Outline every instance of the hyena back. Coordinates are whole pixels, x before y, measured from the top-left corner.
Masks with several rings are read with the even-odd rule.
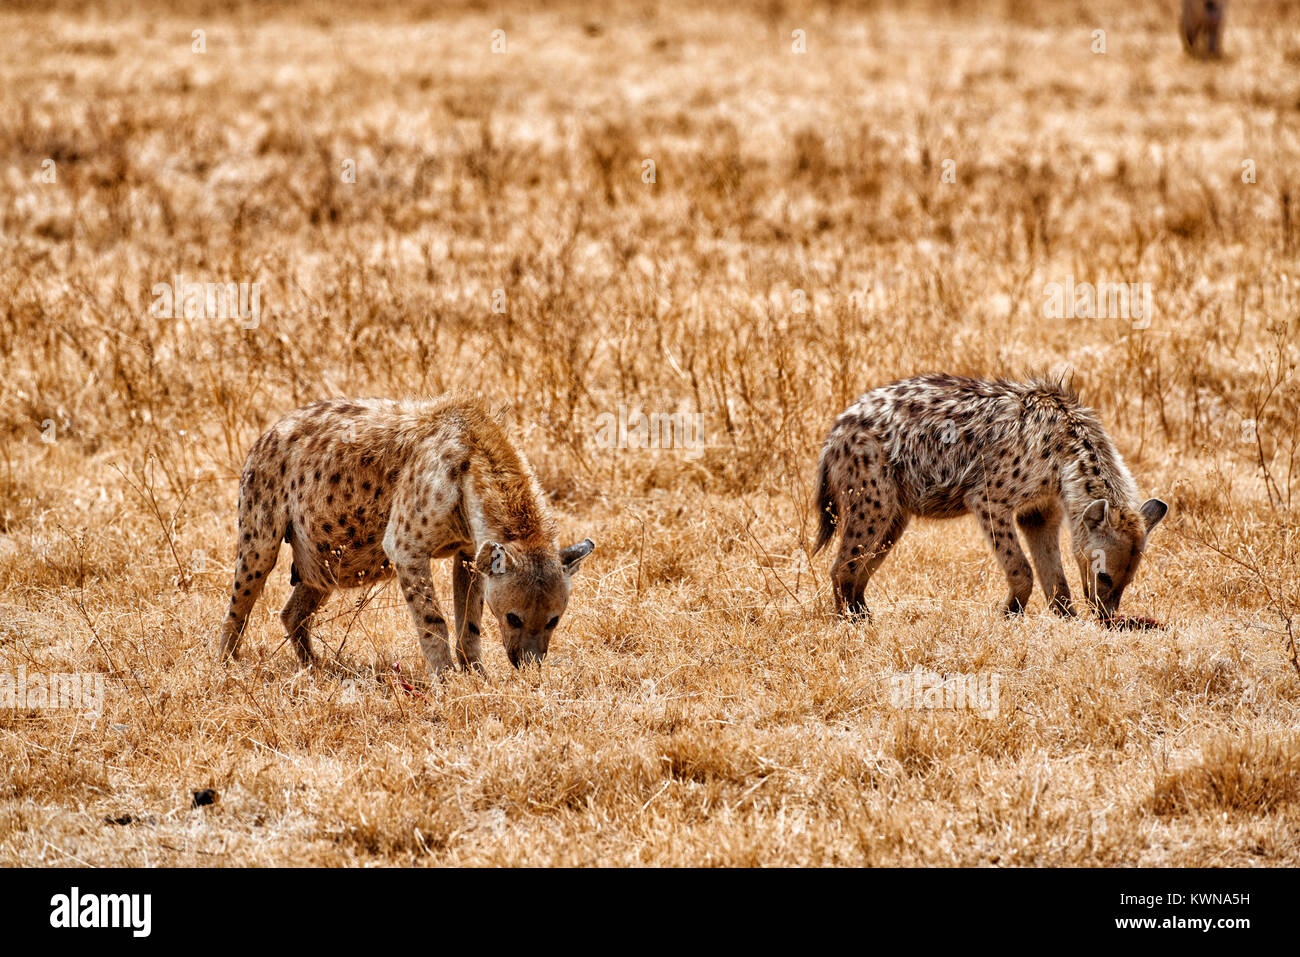
[[[1002,609],[1009,614],[1022,612],[1032,592],[1033,574],[1017,539],[1016,526],[1024,534],[1045,597],[1053,611],[1069,616],[1073,610],[1059,550],[1059,526],[1067,520],[1088,603],[1102,617],[1112,616],[1138,565],[1150,531],[1164,516],[1168,507],[1156,498],[1140,504],[1133,479],[1093,411],[1082,407],[1074,393],[1057,382],[982,381],[934,373],[900,381],[868,392],[838,417],[824,445],[818,469],[819,534],[814,551],[822,549],[840,530],[842,539],[831,577],[840,614],[865,614],[865,586],[913,517],[948,518],[973,512],[1005,572],[1010,593]]]
[[[334,588],[362,586],[395,576],[404,595],[428,665],[435,674],[453,665],[453,647],[431,579],[431,559],[454,558],[455,665],[481,670],[480,621],[484,601],[497,618],[511,664],[542,659],[568,599],[571,577],[594,547],[589,539],[564,549],[557,548],[554,525],[532,471],[491,415],[475,402],[446,397],[438,400],[327,400],[291,412],[262,435],[250,450],[240,481],[237,556],[231,600],[215,651],[221,660],[235,655],[249,614],[277,560],[281,541],[291,544],[293,592],[280,617],[301,661],[311,663],[310,618]]]

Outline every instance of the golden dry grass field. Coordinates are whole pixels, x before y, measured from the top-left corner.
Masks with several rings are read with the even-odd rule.
[[[11,865],[1300,865],[1300,681],[1285,631],[1300,602],[1300,446],[1300,3],[1233,6],[1220,62],[1195,61],[1180,48],[1173,1],[751,4],[718,13],[692,1],[556,5],[97,3],[10,4],[0,23],[0,672],[103,674],[103,712],[0,707],[0,863]],[[396,587],[334,596],[316,621],[325,667],[301,671],[279,628],[290,563],[282,556],[233,666],[214,665],[209,651],[230,587],[238,472],[250,443],[283,412],[324,396],[433,394],[460,389],[509,409],[511,427],[553,501],[565,540],[596,540],[543,669],[511,670],[488,618],[486,679],[460,674],[431,687]],[[868,387],[933,369],[986,376],[1069,371],[1124,453],[1142,491],[1172,505],[1122,609],[1168,622],[1164,632],[1114,631],[1048,616],[1038,590],[1022,620],[1002,619],[1003,579],[972,519],[915,523],[868,588],[870,624],[834,618],[824,553],[810,556],[815,457],[834,415]],[[890,678],[913,669],[999,678],[997,714],[896,707]],[[1069,282],[1147,284],[1148,319],[1050,316],[1045,289]],[[621,411],[698,414],[700,448],[608,448],[600,429]],[[259,321],[156,308],[158,284],[257,282]],[[216,789],[215,805],[190,807],[201,788]],[[394,662],[425,697],[402,689]]]

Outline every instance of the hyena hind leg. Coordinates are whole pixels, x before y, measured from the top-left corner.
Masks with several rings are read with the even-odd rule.
[[[1022,614],[1032,592],[1033,574],[1029,564],[1019,544],[1013,525],[1013,514],[1008,510],[993,511],[988,502],[981,498],[969,504],[1006,575],[1009,591],[1008,597],[1003,607],[1004,615]]]
[[[831,572],[838,613],[844,617],[870,616],[865,601],[865,590],[868,583],[906,527],[909,518],[900,510],[890,512],[872,510],[862,514],[852,514],[844,527],[839,551]]]
[[[1054,504],[1034,507],[1018,515],[1016,521],[1029,546],[1030,556],[1048,607],[1059,615],[1070,616],[1074,614],[1070,592],[1061,560],[1059,541],[1059,531],[1062,515],[1059,505]]]
[[[282,530],[273,530],[270,521],[263,517],[257,522],[252,521],[251,509],[246,509],[241,501],[240,515],[238,524],[239,534],[238,552],[228,611],[221,627],[215,650],[217,659],[223,661],[236,656],[249,615],[264,588],[267,577],[277,562]]]
[[[328,591],[299,581],[296,585],[280,616],[285,629],[288,640],[292,643],[300,661],[305,665],[311,665],[315,660],[311,645],[310,626],[312,617],[328,595]]]

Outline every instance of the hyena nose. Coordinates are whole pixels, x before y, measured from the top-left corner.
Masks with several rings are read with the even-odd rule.
[[[514,653],[511,657],[512,664],[517,668],[533,664],[540,665],[545,657],[545,652],[537,649],[528,649]]]
[[[1094,601],[1094,605],[1096,612],[1100,618],[1108,618],[1112,617],[1116,614],[1119,603],[1117,599],[1111,597],[1106,599],[1098,599]]]

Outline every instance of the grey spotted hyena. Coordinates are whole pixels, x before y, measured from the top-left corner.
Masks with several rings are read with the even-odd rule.
[[[1227,0],[1183,0],[1180,21],[1180,30],[1186,49],[1195,56],[1218,57],[1221,52],[1221,36]]]
[[[292,546],[291,596],[280,617],[301,661],[312,662],[309,626],[312,615],[334,588],[363,586],[396,575],[429,667],[436,674],[454,664],[481,670],[480,621],[484,600],[497,618],[510,662],[541,660],[568,601],[571,577],[594,546],[590,540],[558,549],[554,524],[532,472],[493,417],[476,402],[446,398],[404,401],[374,399],[321,401],[290,413],[264,433],[252,447],[241,476],[238,512],[238,551],[232,593],[216,650],[222,660],[235,654],[249,614],[277,560],[281,541]],[[431,580],[431,559],[452,558],[456,634],[454,646]]]
[[[950,518],[973,512],[1004,570],[1011,591],[1003,607],[1007,614],[1022,612],[1030,596],[1034,576],[1017,540],[1016,527],[1023,533],[1049,607],[1063,615],[1074,614],[1057,543],[1060,523],[1067,520],[1088,603],[1102,617],[1112,616],[1139,563],[1149,533],[1167,512],[1166,504],[1153,498],[1141,504],[1131,475],[1093,411],[1082,407],[1076,395],[1059,383],[1040,380],[1026,382],[982,381],[940,373],[900,381],[868,392],[838,417],[825,443],[818,468],[819,551],[839,531],[843,534],[831,581],[841,614],[865,614],[864,591],[868,581],[913,517]]]

